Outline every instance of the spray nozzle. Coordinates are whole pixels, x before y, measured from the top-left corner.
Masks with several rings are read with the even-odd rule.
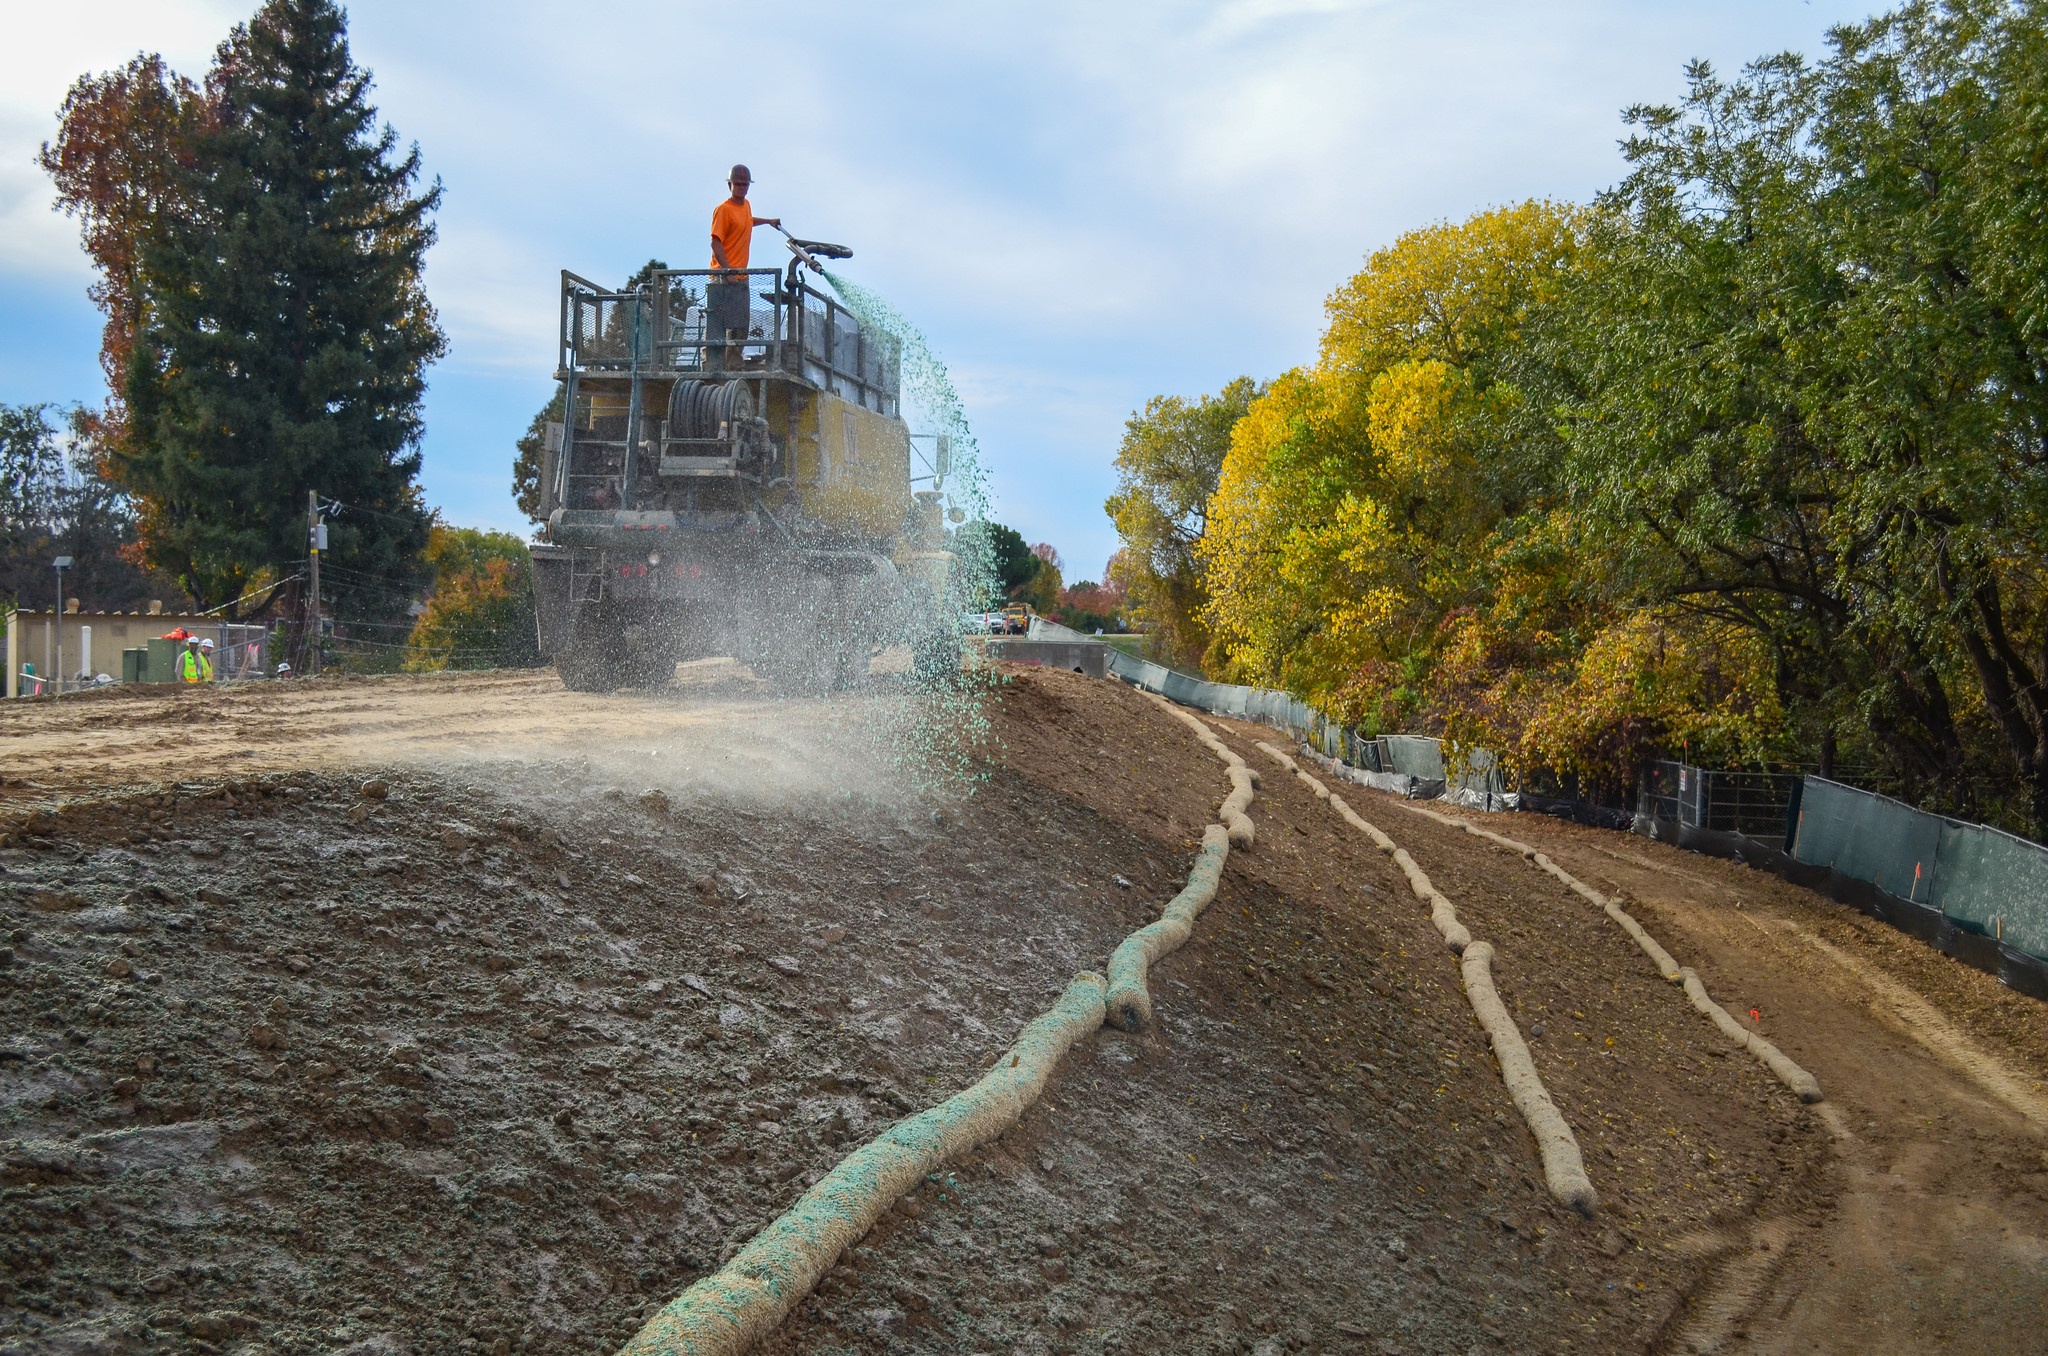
[[[774,228],[784,235],[786,243],[791,252],[802,262],[820,273],[826,272],[818,257],[837,260],[852,258],[851,248],[831,243],[800,239],[792,236],[779,225]]]

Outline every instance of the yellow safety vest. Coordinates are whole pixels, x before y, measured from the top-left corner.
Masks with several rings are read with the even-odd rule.
[[[180,681],[187,683],[197,683],[208,682],[213,679],[213,668],[210,661],[203,653],[188,650],[181,653],[179,659]]]

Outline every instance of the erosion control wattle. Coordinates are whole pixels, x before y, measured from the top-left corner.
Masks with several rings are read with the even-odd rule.
[[[1203,844],[1186,885],[1164,909],[1161,919],[1131,934],[1114,951],[1108,961],[1107,1021],[1127,1031],[1136,1031],[1151,1021],[1152,1007],[1148,983],[1151,964],[1182,946],[1192,934],[1193,924],[1215,896],[1231,845],[1227,831],[1220,824],[1205,827]]]
[[[1536,1143],[1548,1188],[1554,1198],[1590,1219],[1597,1209],[1598,1195],[1587,1174],[1576,1138],[1545,1088],[1519,1032],[1495,990],[1490,967],[1495,952],[1489,943],[1475,940],[1457,918],[1451,902],[1433,884],[1408,853],[1295,762],[1289,754],[1261,740],[1256,747],[1290,771],[1401,867],[1415,895],[1430,905],[1431,919],[1448,946],[1461,955],[1460,969],[1467,998],[1487,1035],[1507,1089]]]
[[[1247,847],[1255,836],[1246,814],[1258,776],[1198,722],[1161,700],[1160,705],[1187,723],[1226,766],[1232,789],[1220,808],[1224,823],[1208,825],[1186,886],[1167,904],[1160,919],[1125,938],[1109,959],[1109,980],[1090,972],[1076,976],[1055,1006],[1028,1026],[1018,1041],[980,1082],[927,1111],[905,1118],[843,1160],[788,1211],[760,1232],[717,1272],[697,1282],[655,1315],[621,1351],[622,1356],[737,1356],[778,1326],[846,1250],[868,1232],[886,1209],[940,1166],[1001,1135],[1037,1099],[1057,1062],[1074,1043],[1108,1022],[1135,1031],[1152,1018],[1149,966],[1186,943],[1196,920],[1214,897],[1233,842]]]
[[[1743,1025],[1712,998],[1691,968],[1683,968],[1616,900],[1597,891],[1564,870],[1539,849],[1458,818],[1404,803],[1402,808],[1447,826],[1456,827],[1518,854],[1603,911],[1633,938],[1667,981],[1682,985],[1690,1003],[1736,1044],[1748,1050],[1805,1103],[1818,1103],[1824,1096],[1816,1078],[1761,1035]]]
[[[1232,789],[1218,811],[1223,823],[1205,827],[1202,846],[1185,887],[1167,904],[1160,919],[1130,935],[1115,950],[1108,963],[1107,1020],[1125,1031],[1138,1031],[1152,1019],[1149,968],[1162,957],[1178,949],[1192,934],[1193,924],[1215,896],[1231,846],[1250,847],[1256,834],[1246,812],[1254,797],[1257,775],[1197,719],[1156,695],[1151,699],[1162,709],[1187,725],[1205,747],[1225,763]]]
[[[1462,953],[1461,968],[1466,991],[1477,1018],[1487,1031],[1508,1092],[1537,1142],[1545,1170],[1546,1183],[1554,1197],[1590,1219],[1597,1207],[1597,1195],[1586,1173],[1576,1139],[1540,1079],[1522,1037],[1495,990],[1491,975],[1492,945],[1476,940]]]
[[[937,1106],[904,1119],[844,1159],[787,1212],[760,1232],[718,1272],[699,1281],[659,1312],[621,1350],[621,1356],[736,1356],[778,1325],[850,1245],[865,1235],[885,1210],[937,1167],[1005,1132],[1038,1097],[1054,1066],[1073,1044],[1102,1025],[1104,981],[1085,971],[1073,979],[1055,1006],[1028,1025],[1017,1042],[978,1083]]]

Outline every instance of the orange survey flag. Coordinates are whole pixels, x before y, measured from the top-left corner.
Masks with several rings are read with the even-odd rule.
[[[735,269],[748,268],[751,238],[754,222],[750,204],[745,202],[735,203],[729,198],[717,204],[712,217],[711,234],[722,246],[728,264]],[[718,265],[715,255],[709,265],[715,269]]]

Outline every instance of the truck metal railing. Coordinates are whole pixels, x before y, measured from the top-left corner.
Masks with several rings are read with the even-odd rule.
[[[834,298],[811,287],[807,279],[770,270],[731,271],[707,270],[662,270],[631,291],[612,291],[564,270],[557,375],[663,378],[787,374],[889,417],[898,414],[900,394],[900,346],[893,335],[867,332],[856,316]]]

